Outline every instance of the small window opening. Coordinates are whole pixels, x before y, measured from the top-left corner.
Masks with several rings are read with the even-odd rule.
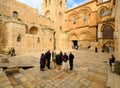
[[[19,34],[17,38],[17,42],[21,42],[21,34]]]

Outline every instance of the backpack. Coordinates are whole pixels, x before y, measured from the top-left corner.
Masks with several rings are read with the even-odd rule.
[[[67,55],[64,55],[64,62],[67,62],[68,58]]]

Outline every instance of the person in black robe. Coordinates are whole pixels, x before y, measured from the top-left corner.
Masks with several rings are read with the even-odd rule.
[[[45,56],[47,61],[47,65],[45,65],[49,68],[47,69],[50,69],[50,65],[51,55],[50,50],[48,50]]]
[[[41,54],[40,61],[40,70],[43,71],[44,71],[45,65],[45,55],[43,54]]]
[[[69,60],[70,70],[73,70],[73,63],[74,55],[70,52],[69,56]]]

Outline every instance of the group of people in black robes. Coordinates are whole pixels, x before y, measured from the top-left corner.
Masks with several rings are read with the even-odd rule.
[[[50,68],[50,64],[51,54],[49,49],[44,55],[42,52],[40,59],[40,70],[43,71],[44,71],[45,65],[46,65],[49,70]]]
[[[73,62],[74,56],[70,51],[70,53],[68,56],[65,52],[64,55],[61,50],[59,54],[57,52],[57,55],[55,51],[52,51],[52,54],[49,49],[44,55],[42,52],[40,59],[40,70],[43,71],[44,71],[45,67],[45,66],[49,69],[51,69],[50,65],[51,61],[52,61],[55,69],[60,70],[61,70],[63,64],[64,64],[63,69],[64,70],[66,70],[67,66],[67,62],[69,59],[69,63],[70,69],[68,70],[73,70]],[[51,59],[52,56],[52,60]]]

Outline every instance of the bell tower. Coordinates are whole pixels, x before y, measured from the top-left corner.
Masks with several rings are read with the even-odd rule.
[[[60,33],[64,30],[65,16],[65,12],[67,9],[66,4],[66,0],[42,0],[42,15],[54,22],[55,28],[54,32],[55,30],[55,38],[56,42],[55,46],[56,44],[56,49],[60,49],[60,46],[59,48],[60,44],[60,38],[59,40],[60,36]]]

